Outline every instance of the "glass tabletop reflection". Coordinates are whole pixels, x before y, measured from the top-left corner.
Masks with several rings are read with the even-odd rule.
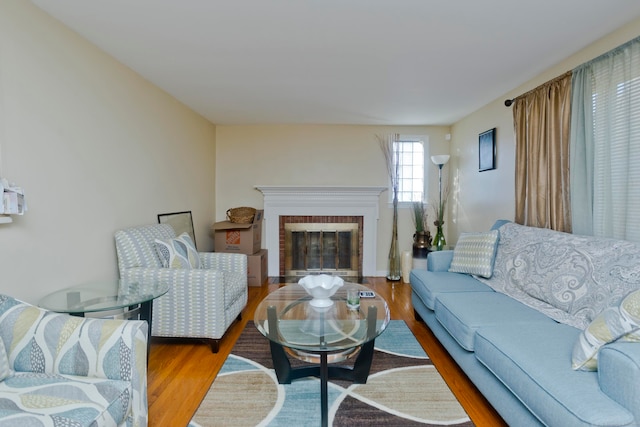
[[[383,298],[376,294],[368,298],[360,297],[360,308],[352,309],[347,304],[347,289],[354,289],[365,291],[372,290],[359,284],[346,282],[331,298],[331,305],[324,307],[318,306],[304,288],[298,284],[289,284],[268,295],[258,306],[254,315],[254,323],[258,330],[269,339],[285,347],[311,352],[322,352],[346,350],[359,346],[374,339],[384,331],[389,321],[389,309]],[[270,334],[270,310],[272,319],[277,319],[277,334]]]
[[[143,282],[127,280],[114,280],[97,282],[85,285],[76,286],[56,291],[46,296],[39,301],[39,306],[48,310],[63,313],[85,313],[115,310],[144,303],[159,297],[168,292],[170,286],[166,283],[156,282]]]

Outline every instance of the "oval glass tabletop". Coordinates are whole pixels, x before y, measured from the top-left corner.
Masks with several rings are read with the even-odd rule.
[[[301,285],[289,284],[268,295],[258,306],[254,315],[254,323],[258,330],[269,339],[285,347],[310,352],[330,352],[351,349],[371,341],[383,332],[389,321],[389,311],[386,302],[378,295],[360,298],[360,308],[350,309],[347,305],[347,289],[371,292],[370,288],[354,283],[345,283],[330,299],[332,304],[314,304],[313,299]],[[274,321],[278,323],[275,331],[271,331],[270,323]]]
[[[114,310],[136,305],[158,298],[168,292],[170,286],[166,283],[156,282],[145,282],[118,280],[91,283],[86,285],[76,286],[56,291],[46,296],[39,301],[39,306],[48,310],[63,313],[84,313]]]

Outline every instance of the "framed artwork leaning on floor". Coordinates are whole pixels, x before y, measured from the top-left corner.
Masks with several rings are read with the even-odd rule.
[[[185,211],[181,212],[167,213],[162,214],[158,214],[158,223],[163,224],[167,224],[171,225],[175,232],[177,237],[185,231],[190,236],[194,244],[196,244],[195,236],[191,211]]]

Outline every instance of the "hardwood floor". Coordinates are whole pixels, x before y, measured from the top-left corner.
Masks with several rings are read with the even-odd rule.
[[[211,353],[209,345],[197,341],[163,340],[155,338],[152,341],[148,369],[148,386],[149,426],[186,426],[195,412],[247,322],[251,322],[254,311],[260,301],[270,292],[279,288],[283,284],[271,283],[267,286],[249,288],[249,300],[240,320],[235,322],[226,333],[220,344],[220,351],[216,354]],[[434,364],[465,409],[476,426],[507,426],[504,422],[453,361],[425,324],[414,319],[413,308],[411,302],[411,289],[409,284],[387,282],[384,277],[367,278],[367,285],[384,298],[389,305],[391,318],[405,321],[432,360]]]

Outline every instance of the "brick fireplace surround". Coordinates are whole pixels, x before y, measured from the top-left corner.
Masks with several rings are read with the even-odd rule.
[[[268,276],[274,277],[282,275],[280,253],[281,246],[280,233],[281,217],[311,216],[316,217],[362,217],[362,229],[360,234],[362,241],[361,251],[363,276],[376,276],[377,233],[379,204],[379,196],[387,187],[324,187],[282,186],[255,186],[264,196],[264,213],[265,247],[268,251]]]

